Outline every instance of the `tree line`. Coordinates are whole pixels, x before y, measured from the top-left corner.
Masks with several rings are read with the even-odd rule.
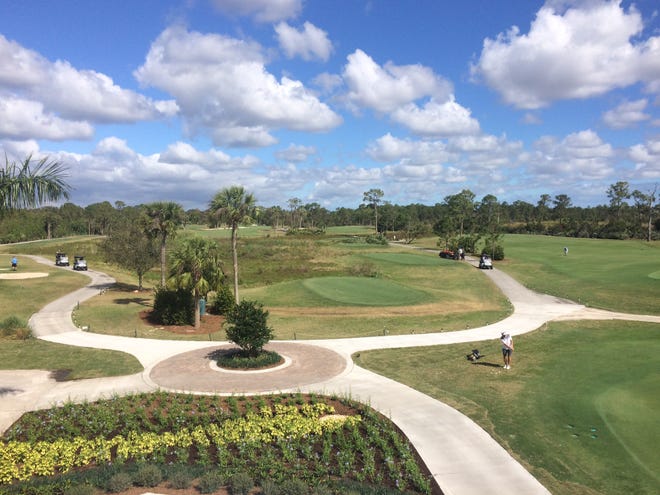
[[[609,204],[586,207],[573,206],[571,198],[564,194],[553,196],[543,193],[535,204],[523,201],[501,202],[491,193],[478,200],[469,188],[445,197],[442,202],[431,205],[418,204],[398,205],[385,200],[382,190],[371,190],[364,193],[363,202],[355,208],[340,207],[330,211],[316,202],[304,203],[298,197],[288,200],[286,208],[275,206],[255,208],[252,221],[275,229],[296,230],[321,230],[333,226],[359,225],[370,226],[380,234],[397,235],[403,240],[410,240],[421,236],[434,234],[440,236],[474,234],[517,233],[616,239],[657,239],[660,231],[660,214],[656,189],[646,192],[631,190],[628,183],[622,181],[611,185],[607,191]],[[0,242],[5,243],[79,235],[107,235],[124,220],[144,210],[148,205],[129,206],[119,200],[113,204],[105,201],[82,207],[69,202],[57,207],[49,206],[27,209],[2,209],[0,216]],[[210,207],[204,210],[192,209],[182,212],[182,224],[203,224],[214,228],[225,225],[220,209]]]

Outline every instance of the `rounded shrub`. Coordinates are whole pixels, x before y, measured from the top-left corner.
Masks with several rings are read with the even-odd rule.
[[[229,483],[232,495],[248,495],[250,491],[254,488],[254,480],[247,473],[243,472],[238,472],[232,476]]]
[[[63,491],[63,495],[94,495],[96,489],[92,485],[84,483],[86,484],[81,484],[68,487]]]
[[[261,482],[261,490],[263,495],[280,495],[279,485],[272,480],[265,480]]]
[[[128,473],[124,472],[120,472],[110,477],[107,484],[107,491],[114,493],[119,493],[127,490],[132,487],[133,483],[132,478]]]
[[[146,465],[140,466],[134,476],[133,480],[134,484],[144,487],[154,487],[158,485],[163,479],[163,474],[159,467],[154,465],[148,464]]]
[[[173,470],[168,477],[169,484],[172,488],[177,489],[186,489],[191,487],[193,478],[186,468],[181,468]]]
[[[296,479],[291,479],[283,482],[280,486],[280,495],[307,495],[309,491],[307,484],[300,480]]]
[[[219,472],[211,471],[206,473],[201,476],[198,482],[198,490],[203,494],[209,494],[219,490],[224,484],[224,478]]]
[[[263,309],[263,304],[245,300],[234,306],[227,314],[226,319],[227,325],[226,332],[228,340],[232,341],[242,349],[247,355],[254,356],[258,355],[262,349],[273,337],[273,330],[267,324],[269,312]]]
[[[324,485],[319,485],[313,490],[312,495],[334,495],[334,493],[331,488],[328,487]]]

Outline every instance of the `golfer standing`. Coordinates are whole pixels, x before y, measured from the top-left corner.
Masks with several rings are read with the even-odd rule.
[[[513,340],[510,334],[505,332],[502,332],[500,340],[502,344],[502,351],[504,363],[504,369],[510,369],[511,360],[511,356],[514,349],[514,345]]]

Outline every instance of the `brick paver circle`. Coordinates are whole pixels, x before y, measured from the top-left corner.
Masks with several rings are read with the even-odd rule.
[[[160,362],[150,371],[149,378],[156,384],[165,389],[178,391],[227,394],[264,393],[293,389],[326,381],[343,372],[348,364],[342,356],[328,349],[308,344],[284,343],[270,342],[264,349],[275,351],[287,359],[287,363],[269,370],[263,370],[259,372],[247,372],[225,371],[213,366],[212,354],[217,350],[236,348],[228,344],[183,353]]]

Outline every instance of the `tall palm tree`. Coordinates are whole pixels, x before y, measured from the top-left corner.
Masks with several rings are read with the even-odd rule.
[[[56,201],[69,198],[70,186],[65,182],[66,170],[63,164],[57,161],[49,161],[47,156],[43,158],[34,165],[31,153],[21,162],[10,162],[5,154],[5,167],[0,169],[0,212],[16,209],[32,208],[40,205],[45,202]]]
[[[145,230],[148,234],[155,238],[159,239],[160,243],[161,286],[165,286],[166,278],[166,245],[168,238],[173,238],[176,234],[177,228],[183,224],[184,212],[182,206],[177,203],[171,202],[155,202],[146,205],[145,210],[148,220]]]
[[[256,210],[256,200],[252,193],[246,193],[245,189],[241,186],[232,186],[223,189],[216,194],[210,203],[210,208],[212,212],[217,212],[224,221],[231,226],[232,231],[231,235],[234,281],[234,295],[236,304],[239,304],[238,279],[237,238],[238,227],[241,222],[250,221]]]
[[[214,241],[196,237],[194,237],[183,241],[171,255],[172,262],[169,281],[173,287],[192,290],[195,308],[195,318],[194,323],[196,329],[200,327],[200,299],[212,290],[217,290],[224,278],[224,274],[221,268],[218,245]]]

